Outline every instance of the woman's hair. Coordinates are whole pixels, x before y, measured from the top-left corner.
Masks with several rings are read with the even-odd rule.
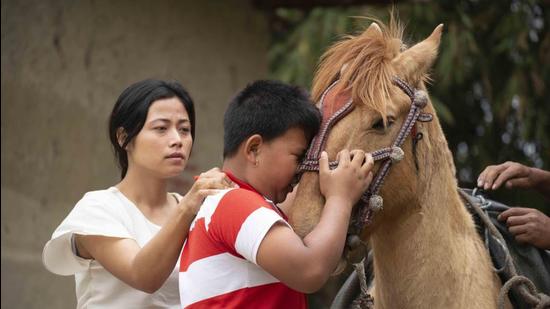
[[[189,94],[180,83],[173,81],[167,81],[152,79],[147,79],[133,84],[126,88],[119,97],[114,106],[109,121],[109,135],[112,146],[121,171],[121,178],[125,177],[128,167],[128,158],[125,148],[143,128],[151,104],[157,100],[177,97],[183,104],[187,112],[190,119],[191,129],[191,135],[194,141],[195,131],[195,119],[194,104]],[[117,133],[121,127],[125,135],[121,145],[118,140]]]

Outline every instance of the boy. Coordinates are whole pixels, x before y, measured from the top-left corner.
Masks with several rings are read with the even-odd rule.
[[[339,153],[339,166],[329,171],[327,154],[323,153],[320,164],[320,177],[321,191],[326,201],[321,219],[317,227],[302,240],[287,223],[285,214],[274,204],[282,202],[292,189],[291,184],[301,158],[320,125],[320,114],[304,92],[298,88],[273,81],[257,81],[248,86],[235,97],[228,107],[224,119],[224,171],[241,188],[226,190],[206,198],[190,229],[180,262],[180,297],[184,308],[306,308],[306,299],[304,293],[311,293],[322,287],[337,264],[343,249],[349,218],[353,206],[372,179],[371,169],[373,164],[372,158],[361,151],[354,151],[352,160],[349,152],[345,150]]]

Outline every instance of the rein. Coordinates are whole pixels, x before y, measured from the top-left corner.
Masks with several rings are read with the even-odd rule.
[[[381,166],[374,177],[369,187],[362,195],[359,203],[360,205],[355,217],[352,222],[355,229],[359,232],[366,225],[370,224],[372,219],[373,214],[379,211],[383,208],[383,199],[378,193],[391,166],[403,159],[404,153],[401,147],[415,126],[416,121],[427,122],[433,119],[432,114],[422,113],[422,110],[427,104],[428,99],[425,91],[413,88],[401,79],[394,77],[393,83],[409,96],[412,104],[406,119],[401,128],[395,140],[391,146],[377,150],[371,153],[374,161],[383,161]],[[319,132],[314,138],[307,152],[305,158],[300,165],[298,169],[299,175],[306,171],[319,171],[319,161],[320,155],[324,148],[330,131],[335,124],[351,112],[354,107],[352,99],[349,99],[346,103],[323,123]],[[321,111],[327,94],[339,81],[339,79],[326,89],[319,102]],[[337,167],[339,161],[330,161],[328,166],[332,169]]]

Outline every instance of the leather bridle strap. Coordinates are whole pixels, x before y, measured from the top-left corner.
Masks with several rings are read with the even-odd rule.
[[[427,105],[428,99],[426,92],[418,89],[414,89],[401,79],[394,77],[393,82],[411,98],[411,108],[396,138],[391,147],[384,148],[373,152],[373,158],[378,157],[385,159],[366,192],[361,197],[362,204],[359,209],[353,223],[356,229],[360,231],[363,227],[371,222],[374,213],[380,211],[383,207],[383,198],[378,194],[392,164],[400,161],[404,158],[404,153],[401,147],[415,126],[417,120],[423,122],[431,121],[433,117],[432,114],[422,113],[422,109]]]
[[[321,153],[323,150],[330,131],[335,124],[341,119],[351,112],[354,107],[353,102],[350,98],[342,107],[333,114],[330,117],[327,121],[322,123],[320,131],[313,139],[304,159],[300,164],[298,168],[299,175],[306,171],[319,171],[319,161]],[[338,82],[338,79],[326,89],[321,98],[319,104],[320,104],[319,108],[322,112],[325,98],[327,94]],[[332,169],[336,168],[338,164],[338,161],[330,161],[328,166]]]

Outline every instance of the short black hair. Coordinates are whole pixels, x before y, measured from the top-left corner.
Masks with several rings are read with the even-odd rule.
[[[177,97],[183,104],[188,114],[191,127],[191,135],[194,142],[195,130],[195,117],[194,104],[189,94],[180,83],[173,81],[166,81],[154,79],[147,79],[135,83],[127,87],[119,97],[114,106],[109,119],[109,135],[112,146],[121,171],[121,178],[125,177],[128,167],[128,158],[125,148],[143,128],[149,109],[153,102],[162,99],[167,99]],[[117,132],[119,128],[123,129],[126,135],[122,145],[118,143]]]
[[[307,92],[301,88],[277,81],[259,80],[248,85],[240,92],[235,97],[229,104],[224,116],[224,147],[223,154],[224,158],[233,156],[241,143],[254,134],[259,134],[266,142],[283,135],[289,128],[296,127],[302,128],[309,142],[317,133],[320,126],[321,116],[319,111],[311,101]]]

